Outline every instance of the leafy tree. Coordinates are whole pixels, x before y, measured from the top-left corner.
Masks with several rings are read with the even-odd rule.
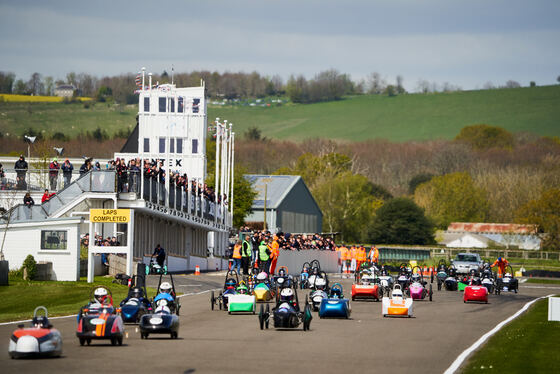
[[[375,218],[369,230],[369,241],[373,243],[396,244],[415,244],[422,245],[435,243],[433,234],[434,228],[433,223],[424,215],[424,210],[414,203],[411,199],[405,198],[394,198],[387,202],[377,210]]]
[[[96,97],[96,100],[99,102],[105,102],[108,97],[112,96],[112,89],[109,87],[105,86],[101,86],[98,90]]]
[[[397,91],[395,87],[396,86],[390,85],[389,84],[386,88],[386,92],[389,97],[393,97],[397,95]]]
[[[36,72],[31,75],[31,76],[29,81],[27,82],[28,90],[31,94],[36,95],[42,95],[42,94],[44,90],[44,85],[42,82],[41,75]]]
[[[0,72],[0,93],[4,93],[11,94],[15,79],[15,74],[10,72]]]
[[[545,248],[560,249],[560,188],[554,188],[544,191],[540,198],[530,201],[516,212],[517,221],[521,223],[534,224],[538,225],[540,232],[544,234],[543,237],[544,241],[543,245]]]
[[[262,132],[259,127],[255,126],[250,126],[244,133],[244,135],[245,139],[250,140],[258,141],[263,140],[267,140],[265,139],[267,138],[262,136]]]
[[[376,209],[383,204],[383,200],[392,196],[384,187],[373,184],[363,175],[352,172],[352,161],[347,155],[333,153],[317,156],[310,153],[306,153],[298,158],[293,168],[284,168],[277,170],[276,174],[300,175],[303,179],[323,212],[323,229],[332,232],[341,232],[345,241],[362,241],[366,239],[368,225],[374,217]]]
[[[323,213],[323,230],[334,232],[338,231],[342,233],[344,240],[354,242],[366,240],[367,228],[367,224],[374,216],[376,210],[383,204],[382,200],[373,195],[373,185],[369,182],[365,176],[347,171],[339,174],[329,182],[319,184],[313,191],[313,195],[320,207]]]
[[[422,173],[415,175],[409,182],[409,193],[413,195],[415,191],[418,186],[423,183],[430,181],[434,176],[434,174],[428,173]]]
[[[426,210],[427,215],[433,219],[438,227],[443,228],[447,228],[450,223],[455,221],[468,222],[479,222],[484,221],[488,213],[488,203],[485,191],[476,187],[472,178],[467,172],[458,172],[440,176],[436,176],[429,181],[418,186],[414,194],[414,200],[418,205]]]
[[[13,93],[16,94],[24,95],[25,94],[29,94],[28,88],[26,84],[23,80],[19,79],[14,83],[13,89]]]
[[[36,262],[34,258],[30,253],[25,259],[22,265],[21,272],[22,270],[22,273],[25,268],[26,278],[27,280],[31,280],[35,279],[37,269],[36,268],[37,263]]]
[[[455,138],[456,141],[460,142],[464,142],[470,145],[475,149],[483,150],[494,147],[499,148],[505,148],[509,149],[513,147],[514,141],[512,134],[500,127],[483,124],[477,125],[465,126]]]

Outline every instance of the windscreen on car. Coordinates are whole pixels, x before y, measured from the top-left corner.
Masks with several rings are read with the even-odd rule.
[[[478,262],[477,256],[476,255],[464,254],[458,254],[456,260],[457,261],[474,262]]]

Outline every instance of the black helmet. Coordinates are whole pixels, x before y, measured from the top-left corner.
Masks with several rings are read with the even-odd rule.
[[[130,291],[130,297],[133,298],[139,298],[143,297],[143,292],[142,288],[138,287],[133,287]]]

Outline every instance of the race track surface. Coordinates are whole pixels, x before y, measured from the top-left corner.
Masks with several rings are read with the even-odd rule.
[[[310,331],[295,330],[279,331],[272,329],[260,331],[256,315],[230,315],[222,311],[210,311],[209,290],[222,287],[223,274],[175,276],[178,291],[186,294],[182,299],[179,340],[171,340],[166,335],[142,340],[134,325],[126,325],[128,336],[121,347],[112,345],[107,341],[94,341],[91,346],[80,346],[75,335],[76,317],[52,320],[53,325],[62,332],[64,343],[63,358],[54,359],[11,360],[8,355],[8,342],[15,325],[0,325],[0,372],[5,373],[216,373],[297,373],[301,372],[326,373],[443,373],[460,353],[497,324],[513,314],[527,302],[537,297],[560,292],[560,288],[551,285],[521,284],[519,294],[507,293],[499,296],[491,295],[489,304],[463,304],[461,292],[434,291],[434,302],[418,301],[414,303],[415,318],[382,318],[380,302],[352,302],[352,318],[348,320],[320,320],[315,312]],[[350,280],[342,280],[346,295],[350,295]],[[299,290],[300,302],[305,298],[306,290]],[[157,285],[157,278],[152,276],[148,283]],[[341,281],[332,276],[330,281]]]

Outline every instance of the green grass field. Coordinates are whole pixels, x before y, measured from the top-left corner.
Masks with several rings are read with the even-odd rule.
[[[136,124],[137,105],[121,106],[104,103],[98,103],[87,108],[81,103],[14,103],[0,102],[0,130],[4,135],[9,134],[22,135],[28,128],[32,128],[48,137],[55,133],[60,132],[70,137],[74,137],[81,133],[92,132],[99,127],[111,135],[120,130],[133,129]]]
[[[466,374],[481,373],[506,373],[510,374],[525,373],[560,373],[560,362],[557,358],[557,345],[560,340],[560,322],[549,322],[547,317],[548,309],[548,300],[544,299],[537,302],[524,314],[506,326],[494,336],[469,359],[462,372]]]
[[[31,281],[16,280],[10,279],[10,285],[0,287],[0,320],[2,322],[26,319],[30,319],[35,308],[42,305],[48,309],[49,316],[66,315],[79,313],[80,308],[88,302],[91,290],[96,285],[103,285],[112,291],[114,303],[117,304],[126,297],[129,287],[112,283],[113,277],[96,277],[94,283],[87,283],[83,277],[79,282]],[[147,288],[148,296],[151,297],[155,294],[155,290]]]
[[[464,126],[482,123],[503,127],[512,132],[531,132],[539,135],[560,136],[560,85],[532,88],[488,90],[433,94],[413,94],[394,97],[382,96],[360,96],[336,102],[302,105],[289,105],[268,108],[258,107],[230,107],[210,108],[209,119],[217,117],[224,118],[233,123],[237,133],[242,133],[249,127],[258,126],[267,137],[297,140],[310,137],[336,138],[357,141],[375,138],[382,138],[399,142],[412,140],[453,139]]]
[[[367,139],[382,138],[398,142],[413,140],[448,139],[455,137],[464,126],[482,123],[503,127],[512,132],[531,132],[539,135],[560,136],[560,85],[529,88],[486,90],[431,94],[412,94],[393,97],[368,95],[352,97],[341,101],[312,104],[285,104],[281,106],[262,107],[239,106],[210,106],[208,110],[209,123],[218,117],[233,123],[238,136],[250,127],[258,126],[265,137],[295,140],[318,137],[359,141]],[[120,129],[134,128],[137,105],[121,106],[104,103],[98,103],[87,109],[83,103],[5,103],[0,103],[0,132],[21,135],[27,128],[32,127],[49,135],[58,131],[74,136],[82,132],[95,130],[99,126],[111,135]]]

